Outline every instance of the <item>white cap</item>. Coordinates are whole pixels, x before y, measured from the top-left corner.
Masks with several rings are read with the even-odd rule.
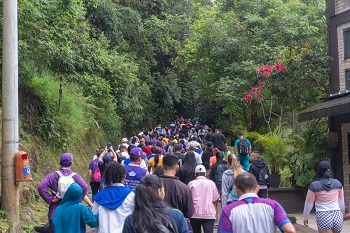
[[[128,141],[127,138],[122,138],[122,143],[124,143]]]
[[[197,165],[195,169],[195,173],[206,173],[206,168],[202,165]]]

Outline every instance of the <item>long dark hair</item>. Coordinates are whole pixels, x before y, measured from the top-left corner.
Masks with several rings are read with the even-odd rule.
[[[190,151],[188,152],[187,152],[184,159],[183,160],[183,165],[180,169],[181,176],[180,174],[179,178],[183,183],[187,184],[191,181],[195,179],[195,169],[197,165],[197,163],[194,152]]]
[[[161,232],[162,226],[162,222],[165,222],[167,219],[165,215],[155,209],[155,206],[158,206],[162,208],[166,206],[163,204],[161,197],[156,194],[157,190],[162,188],[163,186],[159,177],[153,174],[151,174],[143,177],[140,182],[136,188],[134,214],[134,229],[135,233],[148,233]]]
[[[187,152],[184,159],[183,160],[183,167],[185,167],[187,171],[188,170],[194,171],[196,166],[197,166],[197,163],[194,152],[190,151],[188,152]]]

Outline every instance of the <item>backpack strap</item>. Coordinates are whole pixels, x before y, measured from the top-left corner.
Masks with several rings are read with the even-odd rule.
[[[78,173],[73,172],[68,176],[72,178],[73,176],[77,174]],[[61,178],[63,175],[61,171],[56,171],[57,175],[58,173]]]
[[[161,209],[161,213],[165,215],[165,217],[169,220],[170,226],[166,226],[168,229],[169,230],[174,233],[178,233],[178,230],[176,225],[174,221],[168,214],[170,212],[171,208],[169,207],[165,207]],[[171,229],[168,228],[171,227]]]
[[[161,213],[165,214],[166,215],[170,212],[171,208],[169,207],[165,207],[161,209]]]
[[[56,171],[57,175],[58,173],[60,177],[64,175],[60,172],[62,171]]]

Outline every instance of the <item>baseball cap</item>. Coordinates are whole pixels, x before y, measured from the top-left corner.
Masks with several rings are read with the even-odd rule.
[[[327,161],[321,161],[318,165],[318,171],[322,171],[331,170],[331,166],[329,162]]]
[[[197,148],[195,144],[193,143],[192,142],[189,146],[189,150],[195,150]]]
[[[103,162],[107,164],[112,160],[112,157],[110,153],[109,152],[105,153],[105,155],[103,157]]]
[[[195,169],[195,173],[206,173],[206,170],[204,166],[202,165],[197,165]]]
[[[137,158],[142,156],[146,156],[146,153],[141,150],[141,148],[137,147],[135,147],[131,149],[130,154],[131,157]]]
[[[60,158],[60,162],[73,162],[73,158],[71,154],[69,153],[63,153]]]
[[[128,141],[127,138],[122,138],[122,143],[124,143]]]

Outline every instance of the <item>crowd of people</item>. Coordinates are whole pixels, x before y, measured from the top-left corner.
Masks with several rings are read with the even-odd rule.
[[[276,232],[276,226],[286,233],[292,233],[296,231],[279,202],[268,199],[269,178],[270,176],[267,164],[262,161],[258,151],[253,151],[251,142],[241,133],[234,144],[234,153],[229,152],[225,137],[219,129],[212,130],[199,122],[197,117],[187,121],[181,117],[165,127],[158,126],[147,131],[143,130],[129,138],[123,138],[115,150],[110,142],[98,149],[88,168],[89,180],[92,193],[92,202],[87,195],[88,186],[80,175],[72,171],[73,157],[69,152],[62,154],[60,160],[61,169],[47,175],[38,186],[39,194],[49,205],[47,229],[36,227],[37,232],[74,233],[86,232],[86,225],[97,228],[99,233],[156,233],[160,232],[199,233],[213,233],[215,228],[221,233],[236,232]],[[307,218],[315,201],[320,232],[341,232],[343,219],[349,219],[350,215],[344,216],[344,194],[340,182],[331,178],[330,164],[324,161],[319,165],[318,174],[319,180],[311,184],[305,203],[304,224],[307,225]],[[87,205],[79,204],[83,199]],[[218,211],[220,203],[223,210]],[[328,216],[332,212],[332,219]]]

